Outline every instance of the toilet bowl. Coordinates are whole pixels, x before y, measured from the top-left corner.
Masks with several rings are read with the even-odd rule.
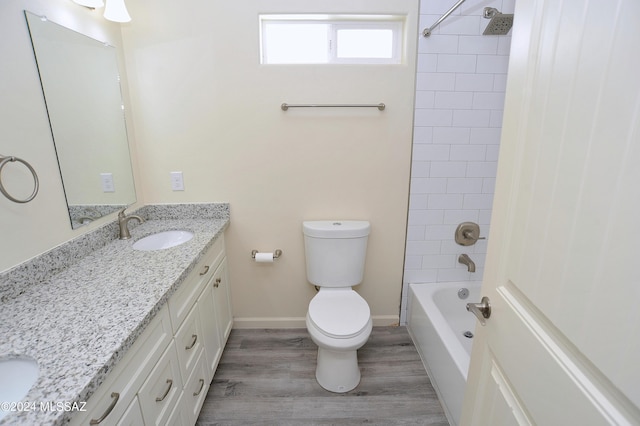
[[[307,277],[308,281],[320,290],[310,301],[306,321],[308,331],[318,350],[316,369],[316,378],[319,384],[327,390],[340,393],[347,392],[353,389],[359,384],[361,376],[357,359],[357,350],[366,343],[372,330],[372,321],[368,303],[351,287],[360,283],[363,278],[367,242],[370,226],[367,221],[312,221],[303,223]]]
[[[347,392],[353,389],[359,384],[361,376],[357,359],[357,352],[367,341],[372,330],[372,323],[369,306],[364,299],[351,289],[325,289],[321,288],[319,293],[311,300],[306,318],[306,325],[311,338],[318,347],[316,374],[317,381],[324,389],[339,393]]]

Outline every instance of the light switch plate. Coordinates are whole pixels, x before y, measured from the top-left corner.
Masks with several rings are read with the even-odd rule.
[[[111,173],[102,173],[100,174],[102,187],[103,192],[115,192],[115,190],[113,178],[113,174]]]
[[[170,172],[171,180],[171,186],[173,191],[184,191],[184,186],[183,175],[181,171],[176,171],[174,172]]]

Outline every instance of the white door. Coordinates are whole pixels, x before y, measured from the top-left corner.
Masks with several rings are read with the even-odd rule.
[[[640,101],[640,2],[636,0],[517,0],[500,158],[483,293],[490,298],[492,312],[484,327],[477,326],[461,424],[467,425],[502,425],[509,424],[576,425],[640,424],[640,224]]]

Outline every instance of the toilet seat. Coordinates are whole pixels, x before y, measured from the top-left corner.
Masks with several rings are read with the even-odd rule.
[[[308,317],[318,331],[329,337],[337,339],[347,339],[358,335],[365,329],[370,321],[370,310],[368,304],[358,293],[353,290],[322,290],[312,299],[309,305]]]

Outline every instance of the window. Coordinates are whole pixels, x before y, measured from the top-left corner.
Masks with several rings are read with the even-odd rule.
[[[359,64],[397,64],[402,62],[402,37],[403,21],[402,17],[357,16],[332,18],[321,15],[263,15],[259,18],[261,22],[261,64],[323,64],[336,63]]]

